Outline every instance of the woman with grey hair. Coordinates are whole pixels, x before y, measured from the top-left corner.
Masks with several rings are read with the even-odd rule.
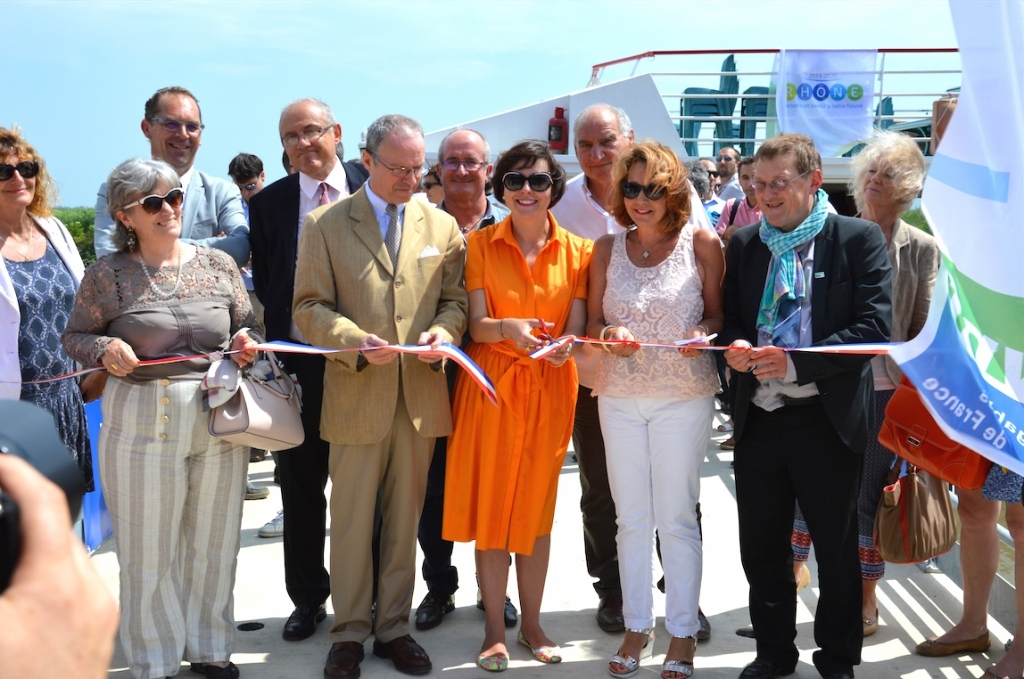
[[[849,187],[861,217],[878,225],[886,240],[892,272],[892,291],[893,307],[892,342],[912,340],[922,329],[926,321],[939,261],[939,250],[933,237],[900,219],[923,188],[925,165],[922,153],[913,139],[895,132],[877,131],[871,141],[852,161],[853,172]],[[896,363],[888,356],[876,356],[871,360],[875,393],[875,429],[864,456],[858,507],[858,525],[863,593],[862,616],[864,636],[870,636],[878,630],[877,583],[884,575],[884,561],[875,548],[873,535],[875,516],[886,478],[894,461],[894,454],[876,441],[883,422],[886,407],[903,375]],[[793,536],[794,568],[800,570],[799,583],[812,539],[798,507]]]
[[[115,545],[120,567],[121,640],[133,677],[147,679],[177,674],[183,656],[190,662],[192,671],[219,679],[237,679],[239,670],[229,661],[234,632],[232,591],[234,586],[248,449],[210,436],[200,384],[211,362],[210,353],[231,349],[240,366],[256,357],[248,330],[256,322],[235,262],[224,252],[180,241],[183,194],[176,171],[163,161],[132,159],[116,167],[107,180],[109,214],[115,220],[114,251],[86,270],[62,342],[68,354],[84,366],[103,366],[110,375],[102,405],[104,422],[99,441],[101,482],[113,522]],[[142,360],[191,355],[193,359],[145,366]]]

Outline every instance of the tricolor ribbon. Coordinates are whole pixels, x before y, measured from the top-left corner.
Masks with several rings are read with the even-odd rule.
[[[565,336],[535,350],[528,355],[532,358],[540,359],[571,342],[601,345],[627,345],[636,347],[680,349],[687,348],[709,351],[727,351],[736,349],[732,347],[706,346],[698,344],[706,340],[712,340],[718,336],[714,334],[709,336],[669,342],[650,342],[633,340],[597,339],[587,337]],[[853,354],[886,355],[890,349],[902,343],[866,343],[862,344],[826,345],[806,347],[780,348],[784,351],[791,352]]]

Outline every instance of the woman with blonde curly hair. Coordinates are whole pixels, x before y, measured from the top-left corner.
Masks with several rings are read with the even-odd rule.
[[[714,362],[709,353],[695,349],[639,349],[633,344],[611,345],[602,360],[595,388],[606,449],[610,486],[617,513],[617,541],[626,636],[608,668],[612,677],[631,677],[639,671],[639,661],[653,649],[653,560],[656,528],[660,538],[666,582],[666,628],[672,637],[662,672],[663,679],[679,679],[693,674],[702,565],[702,547],[696,512],[700,486],[700,471],[710,434],[708,424],[713,414],[713,396],[720,389]],[[723,322],[722,299],[724,260],[717,233],[687,224],[691,209],[704,209],[699,204],[691,206],[687,172],[671,149],[649,140],[624,150],[615,167],[611,213],[626,230],[595,242],[588,299],[588,335],[604,339],[662,342],[705,337],[720,331]]]
[[[51,206],[57,196],[43,160],[17,129],[0,129],[0,294],[0,398],[25,400],[51,411],[63,441],[78,464],[87,488],[91,491],[93,480],[91,450],[84,411],[82,390],[102,390],[102,377],[91,375],[79,385],[75,380],[39,381],[75,371],[74,363],[61,346],[60,338],[66,326],[84,270],[83,263],[72,237],[62,223],[51,214]]]

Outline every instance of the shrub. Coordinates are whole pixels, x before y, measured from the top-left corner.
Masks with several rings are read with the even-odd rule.
[[[922,211],[918,209],[910,210],[902,215],[903,220],[929,234],[931,234],[930,228]]]
[[[77,247],[84,263],[87,266],[95,261],[94,238],[94,224],[95,210],[91,207],[78,207],[64,208],[53,208],[54,216],[60,220],[67,228]]]

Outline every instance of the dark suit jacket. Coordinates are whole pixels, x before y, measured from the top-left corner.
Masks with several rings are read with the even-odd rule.
[[[815,239],[814,268],[811,291],[812,341],[815,346],[889,341],[892,323],[891,270],[883,235],[877,225],[860,219],[829,215],[822,230]],[[845,444],[857,453],[863,453],[874,418],[874,394],[869,355],[848,355],[795,352],[791,354],[799,384],[816,383],[829,419]],[[741,338],[757,346],[756,320],[772,254],[760,239],[757,224],[739,229],[731,240],[727,250],[724,289],[724,327],[716,343],[725,346]],[[735,382],[737,393],[734,414],[736,440],[741,439],[756,379],[752,374],[739,374]]]
[[[255,293],[265,308],[265,326],[268,340],[289,340],[296,267],[299,203],[299,176],[296,172],[267,186],[250,200],[250,237],[252,245],[252,268]],[[349,193],[354,194],[368,178],[368,171],[360,164],[343,162]]]

